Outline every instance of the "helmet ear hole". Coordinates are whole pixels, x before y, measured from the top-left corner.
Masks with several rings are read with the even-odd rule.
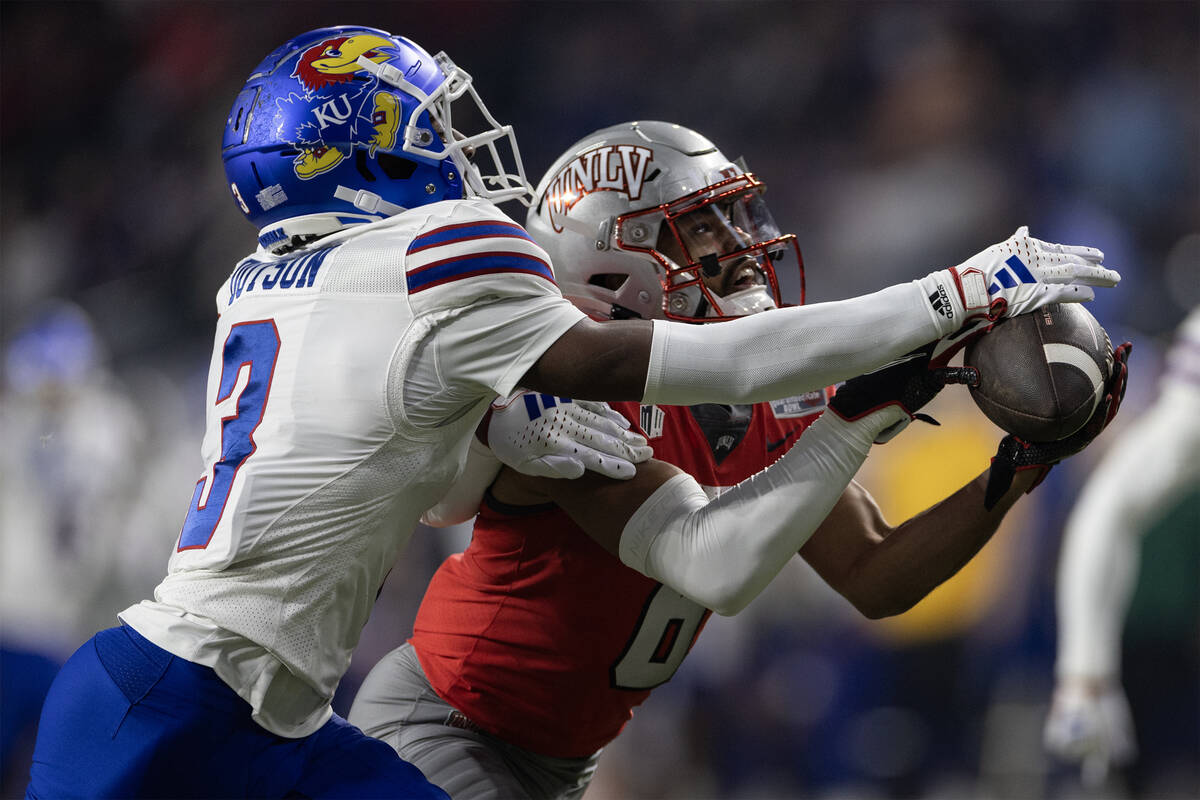
[[[388,153],[378,152],[375,158],[380,168],[389,179],[396,180],[405,180],[410,178],[415,172],[418,166],[417,162]]]
[[[262,179],[258,169],[257,164],[251,160],[250,164],[252,172],[259,188],[260,189],[265,188],[265,184]]]
[[[630,275],[619,273],[599,273],[591,276],[588,280],[589,284],[615,291],[620,289],[629,279]]]
[[[365,150],[358,148],[356,151],[356,168],[360,175],[367,181],[373,183],[376,179],[375,175],[371,172],[367,163],[367,155]]]

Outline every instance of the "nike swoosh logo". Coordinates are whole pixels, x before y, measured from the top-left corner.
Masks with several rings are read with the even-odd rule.
[[[772,452],[785,444],[795,433],[795,430],[787,434],[779,440],[773,442],[769,442],[766,447],[766,452]]]

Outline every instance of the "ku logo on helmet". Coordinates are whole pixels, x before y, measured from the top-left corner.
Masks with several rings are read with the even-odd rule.
[[[585,152],[571,161],[553,178],[546,191],[549,218],[554,231],[561,233],[563,229],[563,219],[580,200],[595,191],[614,191],[624,194],[633,202],[640,198],[649,163],[653,160],[653,150],[646,147],[625,144],[621,145],[602,145]]]
[[[378,79],[371,75],[369,82],[353,81],[354,75],[367,72],[357,62],[361,56],[378,63],[388,60],[397,50],[388,39],[371,34],[327,38],[304,51],[291,74],[305,91],[277,100],[277,136],[280,141],[289,142],[301,152],[292,163],[296,177],[306,180],[333,169],[347,156],[356,144],[366,145],[372,157],[378,149],[389,150],[395,145],[401,113],[398,101],[391,93],[376,91]],[[294,117],[287,112],[298,106],[307,108],[308,114]],[[308,119],[289,131],[296,118]]]

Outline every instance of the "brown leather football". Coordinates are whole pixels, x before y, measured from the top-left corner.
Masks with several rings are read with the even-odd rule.
[[[1113,365],[1112,349],[1107,333],[1091,313],[1079,303],[1051,305],[1017,317],[999,321],[992,330],[966,347],[963,364],[975,367],[980,373],[980,385],[971,389],[972,396],[983,413],[1000,428],[1029,441],[1052,441],[1065,438],[1082,427],[1102,400]]]

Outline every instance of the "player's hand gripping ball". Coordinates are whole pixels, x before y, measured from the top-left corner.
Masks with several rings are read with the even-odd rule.
[[[1037,442],[1010,433],[1002,439],[992,460],[984,501],[985,508],[991,510],[1010,487],[1016,472],[1026,470],[1036,470],[1036,477],[1026,492],[1039,485],[1051,468],[1060,461],[1084,449],[1109,425],[1121,406],[1128,380],[1128,361],[1132,348],[1131,342],[1126,341],[1113,350],[1111,374],[1104,387],[1102,398],[1084,425],[1072,434],[1057,440]]]
[[[918,419],[936,425],[941,425],[930,416],[918,412],[948,384],[954,383],[972,385],[980,379],[977,372],[969,367],[931,367],[931,356],[937,343],[933,343],[908,353],[874,371],[851,379],[839,386],[829,404],[829,410],[847,421],[856,420],[887,406],[898,406],[907,416],[899,422],[882,430],[875,440],[877,444],[886,443],[906,427],[911,420]]]

